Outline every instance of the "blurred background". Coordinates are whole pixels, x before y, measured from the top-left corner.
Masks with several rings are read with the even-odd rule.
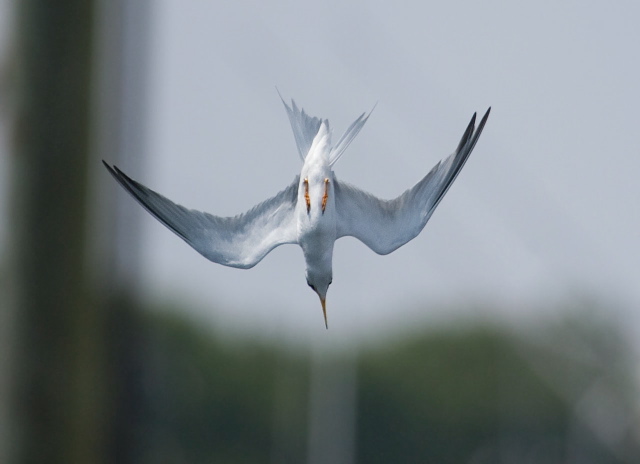
[[[215,2],[68,0],[1,0],[0,13],[0,463],[124,463],[640,463],[639,353],[640,347],[639,152],[637,142],[640,66],[637,59],[639,3],[633,2],[418,2]],[[454,149],[472,114],[493,107],[487,126],[467,165],[420,237],[384,258],[349,237],[335,243],[334,281],[327,302],[330,329],[325,331],[318,299],[305,285],[303,257],[298,247],[279,247],[249,272],[212,265],[147,214],[112,180],[101,164],[101,158],[180,204],[220,215],[240,214],[288,185],[302,166],[276,86],[285,99],[293,98],[312,115],[330,119],[336,138],[361,113],[377,105],[368,123],[335,168],[338,177],[382,197],[392,198],[411,186]]]

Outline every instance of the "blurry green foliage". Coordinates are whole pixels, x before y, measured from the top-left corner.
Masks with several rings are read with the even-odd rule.
[[[529,367],[519,355],[516,342],[509,336],[495,329],[481,327],[435,333],[404,342],[396,346],[366,354],[361,361],[360,378],[358,455],[362,463],[388,463],[398,456],[409,462],[459,463],[464,462],[500,462],[501,447],[508,442],[510,448],[522,448],[517,454],[528,454],[529,448],[544,456],[545,460],[536,462],[559,462],[566,430],[567,406]]]
[[[214,339],[205,331],[190,324],[176,316],[165,313],[148,318],[144,358],[147,369],[143,377],[143,395],[146,399],[145,412],[141,434],[147,449],[141,452],[150,462],[227,463],[254,463],[267,462],[270,452],[274,389],[274,376],[277,360],[275,347],[248,343],[236,346],[229,346]]]
[[[539,327],[530,333],[517,333],[486,325],[434,329],[361,351],[358,362],[356,462],[371,464],[396,462],[439,463],[625,463],[640,462],[638,439],[633,433],[635,420],[635,390],[628,351],[621,336],[609,326],[579,320]],[[142,462],[236,463],[305,462],[310,358],[307,353],[293,355],[277,344],[247,342],[224,343],[212,337],[209,330],[193,326],[176,315],[148,312],[144,355],[146,367],[142,379],[145,402],[140,433]],[[287,447],[274,455],[275,437],[283,432]],[[609,433],[607,425],[612,416],[625,424]],[[274,417],[291,422],[283,428]],[[282,383],[283,374],[290,381]]]

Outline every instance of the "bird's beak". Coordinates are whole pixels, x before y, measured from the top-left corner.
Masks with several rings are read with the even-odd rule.
[[[328,331],[327,315],[326,312],[326,302],[325,298],[320,297],[320,299],[322,307],[325,323],[325,326]]]

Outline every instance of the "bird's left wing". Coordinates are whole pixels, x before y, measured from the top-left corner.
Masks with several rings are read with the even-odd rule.
[[[337,218],[337,238],[344,236],[353,236],[361,241],[378,254],[388,254],[417,236],[424,227],[435,209],[461,170],[473,149],[484,127],[490,112],[490,107],[475,130],[476,115],[474,114],[455,152],[443,161],[439,162],[421,181],[394,200],[382,200],[353,186],[335,180],[334,183]]]
[[[177,204],[130,178],[116,167],[103,162],[106,167],[113,176],[145,209],[202,255],[213,262],[237,268],[250,268],[254,266],[275,247],[288,243],[297,243],[296,223],[294,214],[298,188],[298,178],[284,190],[245,213],[234,217],[220,217],[195,210],[191,210]]]

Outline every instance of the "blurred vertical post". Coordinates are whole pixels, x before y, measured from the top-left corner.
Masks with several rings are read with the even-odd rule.
[[[152,10],[149,0],[130,2],[126,0],[102,0],[98,2],[97,48],[96,99],[100,117],[96,133],[97,139],[96,150],[101,158],[125,170],[129,174],[137,178],[142,169],[147,150],[147,120],[149,44]],[[139,275],[141,235],[139,226],[141,221],[139,206],[124,193],[107,173],[101,163],[96,162],[93,167],[98,170],[96,180],[101,189],[98,195],[105,207],[94,220],[97,226],[100,268],[105,271],[104,280],[108,280],[118,291],[137,294]]]
[[[338,357],[331,355],[316,347],[311,357],[311,371],[309,401],[309,419],[307,464],[327,464],[331,463],[350,464],[356,461],[355,451],[356,429],[357,389],[356,355],[354,351],[345,352]]]
[[[44,0],[22,0],[16,3],[16,43],[12,75],[15,129],[13,141],[10,246],[10,265],[4,293],[3,319],[16,327],[4,358],[12,376],[10,412],[3,414],[3,421],[13,427],[1,426],[0,462],[53,463],[135,462],[140,405],[140,339],[135,316],[137,304],[135,297],[139,235],[135,220],[127,224],[127,233],[119,233],[121,203],[102,188],[110,181],[94,152],[113,162],[135,152],[135,161],[141,164],[144,141],[144,121],[149,13],[149,1],[131,2],[124,0],[65,0],[51,3]],[[97,189],[91,188],[88,177],[96,181]]]
[[[15,99],[16,103],[11,207],[12,285],[16,326],[13,367],[15,375],[11,418],[16,427],[12,462],[29,463],[93,463],[102,461],[103,398],[102,383],[103,356],[100,351],[102,336],[101,313],[91,299],[86,271],[87,169],[90,149],[91,115],[90,109],[93,44],[94,0],[69,0],[54,2],[43,0],[20,0],[16,5]]]
[[[108,382],[113,406],[109,412],[109,427],[108,462],[124,464],[139,462],[145,451],[138,445],[146,439],[141,435],[144,398],[142,390],[143,362],[141,358],[144,340],[143,328],[138,318],[139,302],[138,298],[141,237],[140,225],[142,216],[136,204],[117,185],[96,158],[94,167],[99,208],[92,218],[95,257],[98,270],[96,277],[100,301],[107,314],[106,330],[108,334],[105,343],[109,348],[107,359],[107,369],[112,375]],[[102,0],[98,2],[97,43],[96,103],[99,115],[96,133],[96,150],[100,158],[117,165],[136,178],[143,167],[147,144],[147,104],[149,45],[152,10],[150,0]]]

